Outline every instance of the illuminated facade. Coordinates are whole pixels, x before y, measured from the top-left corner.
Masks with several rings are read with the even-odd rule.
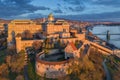
[[[4,31],[4,24],[0,23],[0,31]]]
[[[69,72],[67,70],[70,64],[71,66],[71,61],[75,61],[72,59],[77,58],[81,58],[79,57],[84,56],[80,54],[85,54],[89,55],[90,48],[94,48],[103,53],[107,55],[111,54],[112,52],[113,51],[109,49],[98,44],[94,42],[92,42],[86,39],[86,37],[85,32],[79,33],[78,34],[78,30],[70,29],[70,27],[69,23],[64,20],[55,20],[53,15],[52,14],[48,15],[48,19],[43,22],[44,23],[39,24],[39,25],[34,22],[31,20],[16,20],[10,21],[12,22],[8,24],[8,39],[7,37],[8,47],[10,42],[12,44],[13,41],[15,41],[16,49],[17,49],[17,53],[21,51],[21,50],[25,50],[26,47],[32,47],[33,43],[36,41],[44,42],[45,39],[48,38],[54,41],[55,39],[59,39],[61,43],[69,43],[64,50],[64,58],[66,58],[62,61],[53,61],[55,62],[45,60],[44,61],[45,57],[44,51],[39,53],[40,54],[36,55],[36,64],[35,62],[36,72],[37,74],[43,77],[52,78],[56,78],[65,76],[71,72]],[[28,30],[33,34],[38,33],[36,32],[43,31],[38,35],[43,36],[43,37],[37,40],[34,39],[30,40],[23,40],[21,36],[26,30]],[[83,43],[78,46],[80,47],[76,47],[75,43],[76,41],[80,41]],[[82,51],[83,49],[83,53]],[[58,50],[59,52],[59,49]]]
[[[34,22],[30,20],[12,20],[14,21],[10,21],[12,22],[8,24],[8,38],[7,39],[8,43],[12,42],[15,38],[15,36],[19,33],[20,34],[24,33],[24,31],[28,30],[32,33],[36,33],[38,31],[42,29],[41,25],[38,25]]]

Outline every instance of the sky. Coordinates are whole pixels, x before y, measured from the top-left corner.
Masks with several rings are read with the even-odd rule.
[[[55,17],[59,18],[63,18],[77,20],[89,20],[101,21],[99,20],[108,21],[106,20],[113,21],[120,21],[120,0],[0,0],[0,18],[5,19],[29,19],[40,18],[47,17],[48,14],[53,13]]]

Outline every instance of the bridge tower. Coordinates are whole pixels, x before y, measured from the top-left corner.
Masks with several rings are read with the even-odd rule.
[[[108,29],[106,36],[106,40],[109,41],[110,39],[110,33]]]

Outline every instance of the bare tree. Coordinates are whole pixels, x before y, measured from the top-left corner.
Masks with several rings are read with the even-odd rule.
[[[22,38],[27,39],[32,39],[33,38],[32,34],[29,30],[25,30],[22,35]]]
[[[22,75],[18,75],[15,80],[24,80],[24,77]]]
[[[40,41],[34,41],[36,42],[32,42],[34,43],[32,44],[35,49],[36,50],[40,49],[42,46],[42,42]]]
[[[8,71],[8,66],[7,65],[3,63],[0,67],[0,80],[8,80],[9,70]]]

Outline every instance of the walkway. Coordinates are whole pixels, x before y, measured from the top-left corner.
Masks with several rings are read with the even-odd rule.
[[[106,75],[106,80],[112,80],[110,73],[105,63],[106,61],[106,59],[105,59],[102,64],[104,68]]]
[[[29,80],[28,75],[28,70],[27,72],[28,68],[28,63],[27,65],[28,61],[26,56],[25,58],[25,62],[24,69],[24,78],[25,80]],[[27,55],[27,53],[24,54]]]
[[[26,64],[24,67],[24,76],[25,80],[29,80],[28,77],[27,66]]]

